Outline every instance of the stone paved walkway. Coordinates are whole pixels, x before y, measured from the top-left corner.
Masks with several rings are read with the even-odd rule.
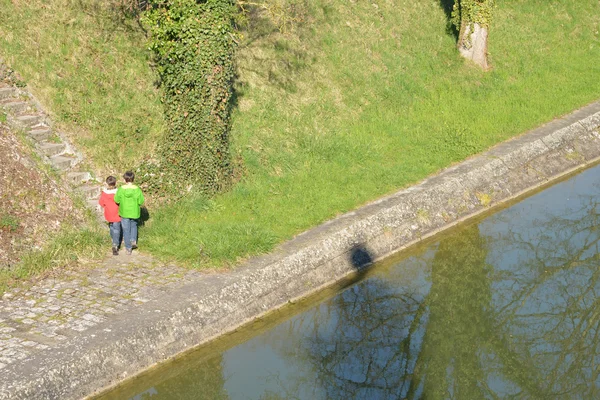
[[[5,293],[0,301],[0,370],[13,363],[26,363],[29,357],[34,353],[64,344],[80,333],[118,314],[129,311],[142,304],[203,274],[175,266],[160,265],[150,257],[134,252],[133,256],[121,255],[108,258],[101,264],[94,268],[86,268],[82,270],[71,270],[58,277],[47,278],[30,287],[10,290]]]

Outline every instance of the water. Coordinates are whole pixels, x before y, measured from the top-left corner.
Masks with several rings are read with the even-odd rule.
[[[315,302],[304,303],[209,345],[182,359],[153,371],[107,395],[104,399],[506,399],[600,399],[600,307],[599,256],[600,224],[597,204],[600,192],[600,167],[595,167],[486,218],[462,227],[397,259],[381,264],[363,280],[336,293],[326,292]]]

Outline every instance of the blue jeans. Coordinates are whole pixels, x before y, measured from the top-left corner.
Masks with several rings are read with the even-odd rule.
[[[137,219],[133,219],[125,218],[121,217],[121,224],[123,231],[123,238],[126,250],[132,250],[132,244],[137,242]]]
[[[111,222],[113,223],[109,223],[110,237],[111,235],[112,242],[112,246],[118,248],[120,244],[121,240],[121,222]]]

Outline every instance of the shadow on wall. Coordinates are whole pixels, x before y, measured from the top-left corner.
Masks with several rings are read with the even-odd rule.
[[[367,269],[374,261],[373,257],[369,250],[365,246],[364,244],[355,244],[352,248],[349,255],[350,260],[354,268],[360,273],[365,273]]]

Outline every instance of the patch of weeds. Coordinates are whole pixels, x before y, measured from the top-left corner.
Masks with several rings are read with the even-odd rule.
[[[62,314],[57,314],[55,315],[50,317],[49,320],[50,321],[55,321],[60,324],[64,324],[64,323],[68,322],[67,319],[68,317]]]
[[[467,212],[468,212],[468,207],[466,205],[462,204],[463,205],[459,206],[458,210],[457,210],[459,215],[463,214]]]
[[[492,199],[492,195],[487,193],[476,192],[475,195],[479,201],[482,206],[487,207],[491,204]]]
[[[580,153],[574,150],[570,150],[572,151],[567,151],[567,153],[565,156],[565,157],[567,160],[580,162],[585,160],[584,156]]]
[[[19,221],[16,217],[11,215],[5,214],[0,217],[0,230],[8,231],[9,232],[13,232],[17,231],[20,225]]]
[[[424,209],[418,209],[416,214],[417,216],[417,220],[422,223],[428,223],[430,219],[430,216],[428,211]]]
[[[1,111],[0,112],[0,123],[6,123],[7,121],[7,114]]]
[[[91,283],[88,276],[86,275],[82,277],[81,277],[79,285],[81,287],[87,287],[91,285]]]
[[[172,275],[170,276],[174,279],[180,279],[184,278],[185,274],[182,272],[177,272],[179,273],[175,273]]]
[[[116,275],[118,271],[117,270],[113,268],[110,268],[106,270],[106,274],[108,278],[112,278]]]
[[[383,231],[384,235],[388,237],[392,236],[393,232],[392,228],[390,226],[386,225],[385,227],[384,225]]]
[[[53,133],[48,137],[47,141],[51,143],[62,143],[62,141],[60,137],[57,134]]]
[[[21,79],[15,78],[13,82],[16,87],[21,88],[25,88],[27,85],[27,83]]]
[[[446,223],[447,222],[448,222],[452,220],[452,218],[448,213],[444,211],[443,213],[442,211],[442,217]]]

